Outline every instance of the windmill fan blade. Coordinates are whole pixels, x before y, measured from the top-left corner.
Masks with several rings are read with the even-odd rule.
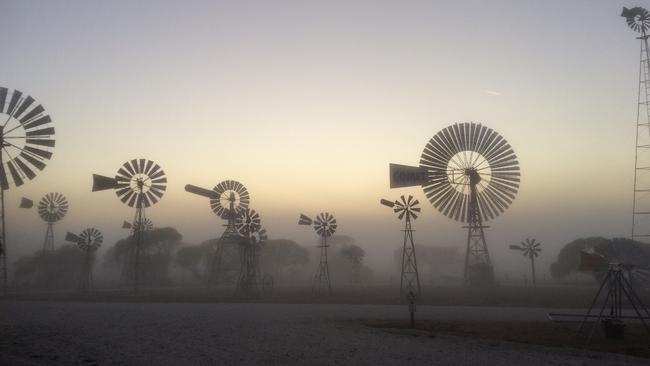
[[[108,177],[96,174],[93,174],[93,185],[92,190],[93,192],[98,191],[104,190],[113,189],[117,188],[118,184],[115,178]]]
[[[72,232],[67,232],[65,239],[66,241],[70,242],[77,243],[81,241],[81,238],[75,234],[71,233]]]
[[[19,208],[23,208],[28,209],[33,207],[33,201],[27,198],[23,197],[22,196]]]
[[[391,201],[389,201],[385,199],[381,199],[380,202],[383,205],[391,208],[395,206],[395,203]]]

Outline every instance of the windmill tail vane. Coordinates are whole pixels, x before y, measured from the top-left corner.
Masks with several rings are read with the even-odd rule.
[[[93,192],[111,189],[114,189],[118,187],[118,181],[114,178],[108,177],[96,174],[93,174],[93,183],[92,190]]]
[[[127,221],[123,221],[122,228],[125,229],[130,229],[132,228],[132,224]]]
[[[303,214],[300,214],[299,225],[311,225],[313,221],[312,220],[312,219],[307,216]]]
[[[22,196],[19,208],[24,208],[28,209],[33,207],[33,201],[30,199],[23,197]]]
[[[384,199],[381,199],[380,202],[383,205],[392,208],[395,206],[395,202]]]
[[[219,194],[213,190],[210,190],[206,189],[196,186],[188,184],[185,187],[185,191],[202,196],[208,198],[213,199],[217,199],[219,198]]]
[[[65,241],[71,242],[73,243],[77,243],[81,241],[81,238],[77,235],[70,232],[67,232],[66,236],[65,237]]]

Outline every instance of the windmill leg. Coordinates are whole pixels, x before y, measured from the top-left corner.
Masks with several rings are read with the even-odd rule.
[[[629,284],[623,277],[623,282],[621,287],[623,291],[624,292],[638,317],[641,321],[647,333],[650,334],[650,329],[643,316],[636,305],[633,297],[625,286],[625,285],[629,286]],[[646,308],[642,304],[644,303],[639,303],[640,307]],[[633,292],[633,290],[630,286],[630,291]],[[646,311],[647,313],[647,308]]]
[[[592,302],[580,325],[577,333],[576,336],[579,336],[583,328],[583,327],[592,311],[594,306],[596,303],[606,283],[608,282],[610,274],[608,272],[605,279],[602,282],[597,293],[592,301]]]
[[[598,316],[592,328],[592,330],[588,338],[587,343],[588,344],[589,344],[593,336],[602,317],[602,315],[608,303],[609,301],[610,303],[610,298],[614,289],[614,286],[610,282],[614,279],[610,276],[608,276],[608,286],[609,284],[608,292],[605,298],[605,300],[602,306]]]

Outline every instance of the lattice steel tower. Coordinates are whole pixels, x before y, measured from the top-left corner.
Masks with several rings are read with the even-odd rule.
[[[421,210],[418,206],[420,202],[411,195],[407,199],[402,195],[399,200],[393,202],[385,199],[381,199],[380,203],[388,207],[392,208],[400,220],[404,220],[405,224],[403,231],[404,235],[403,240],[403,245],[401,267],[400,296],[403,297],[412,292],[417,295],[421,294],[421,290],[418,271],[411,219],[416,220]]]
[[[80,275],[79,286],[80,291],[87,292],[90,290],[92,281],[92,269],[95,257],[94,257],[97,250],[101,245],[103,241],[103,236],[99,230],[95,228],[87,228],[78,235],[68,232],[65,239],[69,242],[75,243],[84,253],[84,261]]]
[[[635,163],[633,201],[631,237],[636,240],[643,240],[647,241],[650,236],[650,51],[648,47],[648,31],[650,27],[650,13],[642,7],[636,7],[629,9],[624,7],[621,16],[625,18],[629,27],[636,32],[640,33],[639,39],[640,47],[639,75],[638,96],[637,102]]]
[[[43,251],[50,252],[54,252],[54,224],[62,219],[67,213],[69,205],[67,200],[63,194],[56,192],[52,192],[45,195],[39,202],[37,207],[38,213],[42,220],[46,222],[47,226],[43,246]],[[22,198],[21,201],[20,208],[30,208],[33,206],[33,202],[26,198]]]
[[[263,242],[267,240],[266,230],[261,226],[261,222],[258,212],[247,207],[236,220],[236,227],[243,240],[240,241],[240,261],[241,261],[239,278],[236,295],[246,298],[259,297],[261,293],[261,280],[259,260],[260,248]]]
[[[321,240],[319,246],[320,252],[319,265],[312,286],[312,293],[320,295],[326,291],[328,295],[332,295],[332,289],[329,270],[328,261],[327,250],[329,246],[327,243],[327,238],[333,235],[337,227],[336,219],[330,213],[326,212],[318,215],[315,220],[313,220],[304,214],[300,214],[299,225],[305,225],[309,226],[313,224],[313,228],[320,237]]]
[[[134,159],[124,163],[117,173],[114,178],[93,174],[93,192],[104,190],[113,189],[120,200],[125,204],[136,209],[133,222],[133,236],[135,240],[132,271],[134,292],[138,292],[145,273],[141,262],[147,243],[147,235],[145,209],[157,203],[162,197],[166,189],[167,181],[165,173],[161,167],[153,161],[145,159]]]
[[[212,210],[217,216],[226,221],[225,228],[218,241],[214,252],[207,267],[207,280],[209,285],[215,285],[221,282],[228,282],[235,281],[237,272],[240,268],[236,267],[237,259],[241,259],[238,246],[242,238],[236,226],[236,221],[248,207],[250,202],[250,195],[244,185],[238,181],[230,180],[226,180],[219,183],[212,189],[207,189],[188,184],[184,187],[187,192],[199,195],[210,199],[210,206]]]

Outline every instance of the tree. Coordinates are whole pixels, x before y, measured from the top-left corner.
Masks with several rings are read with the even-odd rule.
[[[578,272],[581,251],[592,251],[596,254],[602,255],[609,261],[616,262],[623,261],[627,264],[647,264],[650,260],[650,245],[624,238],[607,239],[602,237],[590,237],[577,239],[565,245],[560,251],[556,262],[552,263],[550,267],[551,275],[557,279],[562,279],[572,273]]]
[[[176,264],[180,267],[188,271],[198,280],[205,282],[207,279],[206,269],[213,251],[214,243],[219,239],[213,239],[204,242],[198,245],[190,245],[182,246],[176,253]]]
[[[338,255],[344,258],[349,262],[352,267],[352,280],[355,284],[360,282],[360,272],[363,265],[363,260],[365,255],[365,251],[360,247],[354,244],[347,244],[342,247],[338,253]]]
[[[141,277],[146,285],[168,285],[172,282],[169,273],[169,268],[174,256],[176,247],[180,245],[183,236],[175,229],[170,227],[158,228],[146,232],[146,240],[141,249],[140,269],[141,273]],[[129,284],[133,280],[135,252],[136,241],[132,234],[131,236],[120,240],[105,253],[105,263],[119,265],[122,269],[122,281]]]
[[[86,254],[74,245],[70,244],[59,246],[54,252],[40,250],[32,255],[22,257],[14,263],[14,280],[16,285],[35,288],[60,289],[70,289],[75,288],[78,284],[82,267]]]
[[[271,273],[276,281],[281,280],[283,277],[285,280],[297,278],[297,274],[303,271],[306,264],[309,263],[309,251],[291,240],[285,239],[275,239],[265,241],[260,252],[260,263],[263,273]]]

